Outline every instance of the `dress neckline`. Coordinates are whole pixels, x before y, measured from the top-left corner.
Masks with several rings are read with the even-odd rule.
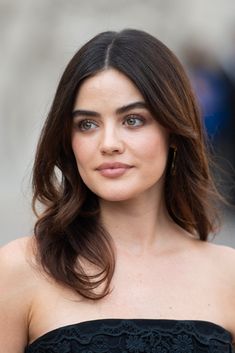
[[[128,323],[129,322],[137,323],[140,322],[145,322],[149,324],[157,324],[164,323],[175,324],[179,323],[184,324],[193,324],[193,323],[205,325],[214,328],[223,333],[227,334],[232,343],[232,336],[231,332],[221,325],[218,324],[211,321],[206,320],[180,319],[160,319],[138,318],[113,318],[93,319],[65,325],[57,327],[57,328],[50,330],[34,339],[33,341],[29,343],[27,347],[29,348],[40,341],[48,338],[52,335],[57,334],[61,330],[73,329],[78,329],[87,326],[85,327],[95,324],[104,323],[104,324],[124,322]]]

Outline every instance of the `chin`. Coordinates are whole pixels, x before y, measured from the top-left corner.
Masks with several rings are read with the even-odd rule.
[[[130,201],[136,199],[142,195],[144,194],[143,190],[140,191],[134,190],[131,193],[130,190],[126,191],[116,189],[118,190],[109,190],[109,192],[106,192],[96,193],[99,198],[109,202],[123,202]]]
[[[121,195],[116,193],[117,194],[108,194],[110,195],[105,194],[101,195],[101,194],[96,196],[100,197],[98,198],[105,200],[103,201],[114,202],[122,202],[131,200],[133,197],[125,195]]]

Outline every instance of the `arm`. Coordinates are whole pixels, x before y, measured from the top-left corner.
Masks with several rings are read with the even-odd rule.
[[[30,267],[26,260],[25,250],[26,248],[26,240],[21,239],[13,242],[0,249],[0,351],[7,353],[23,353],[28,339],[28,319],[30,307],[31,288],[30,283]]]

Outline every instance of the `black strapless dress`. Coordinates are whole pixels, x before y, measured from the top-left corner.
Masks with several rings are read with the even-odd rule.
[[[232,346],[232,338],[230,333],[224,328],[216,324],[210,322],[197,320],[184,320],[138,319],[102,319],[98,320],[87,321],[58,328],[45,334],[34,341],[25,349],[25,353],[143,353],[206,353],[230,353],[234,352]]]

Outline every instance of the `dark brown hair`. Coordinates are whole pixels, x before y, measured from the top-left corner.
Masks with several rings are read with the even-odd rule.
[[[45,271],[61,283],[69,286],[86,298],[99,299],[108,293],[115,266],[115,258],[112,239],[100,222],[98,199],[86,186],[79,175],[71,145],[71,130],[73,105],[80,85],[87,78],[105,69],[115,68],[130,78],[142,94],[152,113],[161,124],[170,131],[171,140],[177,148],[177,155],[175,176],[171,175],[169,166],[166,172],[165,191],[165,200],[169,214],[176,223],[202,240],[206,240],[209,233],[214,232],[216,216],[213,205],[216,192],[209,170],[202,123],[188,79],[180,63],[173,53],[162,43],[152,36],[142,31],[129,29],[118,32],[105,32],[98,35],[88,42],[77,52],[69,63],[61,79],[50,111],[42,131],[37,150],[33,175],[33,187],[34,191],[33,206],[35,211],[37,200],[44,205],[44,210],[39,216],[35,229],[39,259]],[[87,273],[85,264],[92,264],[97,273]],[[94,290],[102,284],[102,291],[98,293]],[[171,164],[171,157],[169,153],[169,165]]]

